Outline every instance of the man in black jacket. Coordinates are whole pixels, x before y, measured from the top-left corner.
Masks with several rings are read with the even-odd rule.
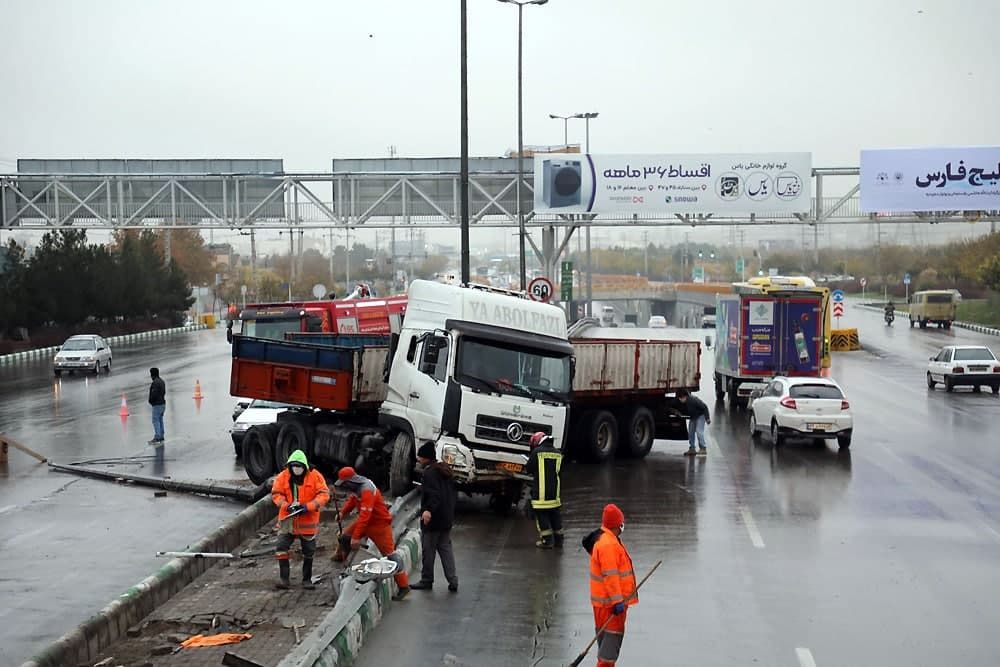
[[[154,437],[149,442],[149,444],[156,445],[163,443],[164,439],[164,432],[163,417],[165,410],[165,382],[160,378],[158,368],[154,367],[150,369],[151,382],[148,401],[152,409],[152,423],[154,431]]]
[[[421,530],[422,568],[420,581],[409,585],[412,590],[429,590],[433,587],[435,556],[439,553],[450,593],[458,591],[458,581],[450,533],[453,525],[457,493],[450,466],[437,461],[434,443],[427,442],[420,447],[416,455],[419,469],[423,469],[421,484]]]
[[[676,393],[676,397],[684,407],[689,420],[688,428],[689,436],[689,449],[684,455],[691,456],[697,455],[702,456],[707,454],[705,435],[705,425],[712,423],[709,409],[705,403],[695,396],[689,394],[686,389],[681,388]],[[699,448],[695,451],[695,442],[697,436]]]

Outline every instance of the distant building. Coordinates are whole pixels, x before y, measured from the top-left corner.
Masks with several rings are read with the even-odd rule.
[[[581,153],[581,148],[580,144],[560,144],[556,145],[541,146],[543,145],[524,146],[522,157],[529,158],[537,154],[564,153]],[[511,149],[506,152],[505,156],[509,158],[514,158],[518,157],[518,153],[516,149]]]
[[[209,253],[216,268],[224,266],[228,268],[232,266],[233,262],[233,249],[231,244],[224,243],[218,244],[207,244],[206,248]]]

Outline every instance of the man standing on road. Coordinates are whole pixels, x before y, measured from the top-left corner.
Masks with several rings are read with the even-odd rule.
[[[159,374],[159,369],[155,367],[149,369],[151,380],[148,402],[151,406],[152,410],[152,422],[154,433],[154,437],[148,443],[154,445],[164,442],[164,427],[163,420],[165,409],[165,383]]]
[[[313,558],[316,548],[316,536],[318,532],[321,508],[329,502],[330,494],[326,481],[319,471],[310,469],[306,455],[300,450],[295,450],[288,458],[285,469],[276,476],[272,486],[272,499],[279,509],[278,519],[279,533],[276,545],[276,556],[279,566],[279,589],[290,589],[290,574],[289,549],[297,536],[300,540],[303,558],[302,569],[302,587],[308,589],[315,589],[312,579]]]
[[[339,513],[342,520],[357,506],[359,515],[350,532],[350,549],[354,551],[360,548],[362,540],[366,537],[370,538],[382,556],[388,556],[394,552],[395,548],[392,530],[392,517],[377,486],[369,479],[356,473],[353,467],[340,468],[335,486],[344,489],[350,496]],[[399,589],[393,600],[402,600],[410,590],[407,573],[401,569],[394,577]]]
[[[526,472],[533,477],[530,485],[531,497],[531,504],[540,538],[536,543],[536,547],[543,549],[559,548],[563,546],[564,535],[561,522],[560,473],[563,455],[553,447],[553,438],[540,431],[533,434],[530,439],[531,452],[528,459]]]
[[[710,413],[706,404],[697,397],[692,395],[685,389],[681,388],[676,393],[677,398],[682,404],[689,419],[688,427],[689,437],[689,449],[684,455],[689,456],[705,456],[707,453],[705,437],[705,426],[711,423]],[[699,447],[696,452],[695,445],[696,436]]]
[[[595,623],[595,629],[598,633],[598,667],[610,667],[614,665],[618,657],[624,637],[627,608],[638,603],[636,582],[632,561],[619,536],[623,533],[625,520],[623,512],[614,504],[607,504],[603,510],[601,532],[591,551],[590,564],[590,591]]]
[[[449,592],[458,592],[458,581],[450,533],[454,520],[454,515],[457,493],[451,468],[447,465],[436,460],[435,445],[428,441],[420,447],[416,455],[418,467],[423,469],[421,481],[421,528],[422,568],[420,580],[409,587],[418,590],[430,590],[433,586],[435,558],[439,553]]]

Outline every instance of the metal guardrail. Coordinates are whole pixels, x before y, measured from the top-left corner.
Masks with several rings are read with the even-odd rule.
[[[192,325],[162,329],[110,337],[105,339],[110,344],[128,343],[167,336],[177,333],[207,329],[207,325],[201,324]],[[46,358],[53,356],[59,350],[59,346],[48,346],[50,347],[38,348],[4,355],[0,355],[0,365]]]

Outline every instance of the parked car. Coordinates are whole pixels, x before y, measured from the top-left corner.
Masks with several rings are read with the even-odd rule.
[[[661,315],[652,315],[647,324],[648,328],[667,328],[667,321],[665,317]]]
[[[275,423],[280,413],[297,407],[288,404],[258,399],[254,399],[248,403],[242,402],[237,403],[238,413],[234,411],[234,421],[231,431],[231,436],[234,446],[234,452],[237,457],[242,457],[242,442],[247,430],[252,426]],[[241,404],[244,408],[240,409]]]
[[[794,437],[822,440],[836,438],[841,449],[851,446],[853,430],[853,416],[842,389],[833,379],[812,377],[782,377],[774,377],[764,388],[755,390],[750,397],[750,435],[755,440],[759,439],[762,431],[767,431],[774,446],[782,446],[787,438]]]
[[[944,385],[946,391],[951,392],[955,386],[969,386],[978,392],[982,386],[990,386],[995,394],[1000,393],[1000,362],[991,350],[984,346],[945,346],[934,356],[930,358],[926,378],[928,388],[933,390],[938,383]]]
[[[86,371],[98,374],[103,370],[110,374],[112,362],[112,352],[109,345],[100,335],[75,335],[66,340],[57,353],[53,361],[53,370],[55,375],[59,376],[64,372]]]

